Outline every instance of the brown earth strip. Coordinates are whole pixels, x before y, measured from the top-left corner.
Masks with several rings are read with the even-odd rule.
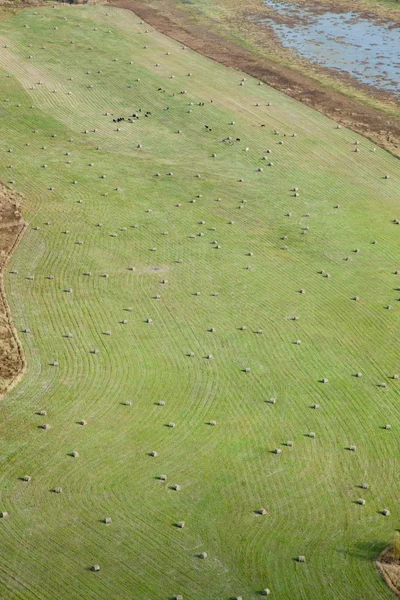
[[[15,192],[7,187],[4,183],[0,181],[0,398],[15,385],[25,371],[25,361],[21,345],[14,327],[9,307],[5,296],[3,276],[5,268],[9,258],[22,236],[26,227],[21,214],[22,198]]]
[[[326,115],[342,125],[365,136],[394,155],[400,158],[400,118],[360,102],[326,86],[305,74],[276,62],[224,37],[210,27],[205,26],[202,19],[198,19],[176,7],[173,0],[158,0],[156,7],[148,5],[152,0],[110,0],[109,4],[135,12],[138,16],[161,32],[175,39],[196,51],[224,65],[243,71]]]
[[[391,546],[382,552],[376,561],[376,565],[380,573],[384,579],[386,583],[395,594],[400,598],[400,565],[399,561],[394,558]]]

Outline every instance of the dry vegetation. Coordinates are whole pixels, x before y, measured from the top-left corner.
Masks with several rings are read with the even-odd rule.
[[[17,193],[0,181],[0,398],[17,380],[24,368],[24,360],[21,346],[12,322],[11,316],[5,296],[3,282],[3,272],[10,255],[16,246],[24,230],[24,223],[21,215],[22,199]]]
[[[363,86],[344,74],[340,75],[299,58],[279,44],[271,29],[260,28],[257,21],[268,16],[268,10],[260,0],[251,0],[245,3],[228,0],[193,2],[177,2],[173,0],[110,0],[112,5],[132,10],[160,31],[176,39],[197,51],[225,65],[238,69],[258,78],[295,99],[300,101],[334,119],[339,123],[367,137],[400,158],[400,119],[397,101],[389,94]],[[378,5],[376,9],[379,16],[388,15],[388,10]],[[392,15],[396,27],[399,20],[399,11]],[[316,10],[322,8],[315,3]]]
[[[138,600],[211,600],[275,598],[281,600],[390,600],[391,594],[373,563],[381,545],[389,542],[400,515],[398,500],[400,364],[398,358],[400,314],[398,160],[362,137],[256,79],[211,61],[158,32],[131,12],[103,6],[56,6],[27,9],[0,24],[1,178],[25,196],[24,215],[28,227],[6,270],[5,288],[27,360],[26,376],[2,399],[0,529],[0,597],[9,600]]]

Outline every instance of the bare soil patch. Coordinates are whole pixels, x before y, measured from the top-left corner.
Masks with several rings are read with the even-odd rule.
[[[390,547],[384,550],[377,559],[376,564],[379,571],[392,591],[400,598],[400,561],[396,559],[393,555],[392,548]]]
[[[26,227],[21,214],[22,200],[21,196],[7,187],[4,183],[0,181],[0,397],[6,393],[18,380],[26,368],[22,348],[13,325],[10,311],[5,296],[3,274],[9,257],[17,245]]]
[[[178,9],[172,0],[158,0],[155,6],[151,0],[112,0],[108,3],[114,6],[131,10],[144,20],[161,32],[175,39],[196,51],[222,64],[245,72],[261,80],[275,88],[328,116],[337,122],[365,136],[394,155],[400,158],[400,117],[396,117],[396,109],[392,105],[393,114],[385,112],[335,90],[298,70],[281,64],[260,53],[259,54],[231,40],[217,32],[218,24],[208,23],[202,18],[196,18],[188,12]]]

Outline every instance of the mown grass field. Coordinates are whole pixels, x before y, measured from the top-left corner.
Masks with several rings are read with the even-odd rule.
[[[24,215],[30,227],[8,266],[6,290],[28,363],[27,375],[2,402],[0,511],[8,511],[9,519],[0,519],[0,596],[5,599],[168,600],[181,593],[185,600],[257,599],[266,586],[278,600],[383,600],[393,597],[375,571],[373,559],[391,539],[399,521],[399,378],[399,278],[399,201],[400,177],[397,159],[312,110],[249,78],[208,61],[149,28],[129,12],[103,7],[54,7],[26,10],[0,24],[1,105],[0,177],[26,196]],[[117,124],[111,119],[135,114],[141,119]],[[305,554],[305,565],[293,560]],[[100,572],[89,571],[98,562]]]

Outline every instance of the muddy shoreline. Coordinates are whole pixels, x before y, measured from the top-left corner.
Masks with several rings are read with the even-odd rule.
[[[358,73],[354,68],[358,62],[353,62],[353,69],[344,67],[343,59],[334,66],[334,61],[328,66],[325,61],[323,47],[321,57],[307,55],[307,46],[316,42],[315,35],[320,38],[319,43],[314,45],[314,51],[318,50],[316,45],[323,46],[322,31],[317,31],[318,27],[328,27],[318,21],[319,17],[325,18],[340,15],[346,15],[346,20],[341,24],[342,32],[338,31],[337,22],[332,27],[331,39],[335,40],[337,45],[335,51],[339,48],[343,50],[345,46],[361,47],[351,37],[345,30],[347,25],[351,22],[356,26],[361,23],[365,27],[367,23],[372,22],[372,26],[388,28],[388,22],[378,18],[367,18],[351,9],[331,11],[320,7],[315,10],[313,4],[302,5],[297,2],[290,2],[291,9],[282,11],[267,5],[265,15],[246,14],[247,19],[263,29],[268,39],[269,48],[278,56],[286,57],[305,69],[311,68],[315,69],[328,80],[333,79],[342,81],[346,87],[362,91],[366,97],[374,98],[386,105],[398,106],[400,98],[393,81],[386,77],[381,76],[381,82],[371,80],[371,75],[380,73],[373,62],[367,62],[371,59],[377,61],[375,52],[371,52],[373,44],[364,48],[363,59],[357,64],[367,66],[370,73]],[[303,31],[304,39],[304,48],[296,47],[296,42],[285,43],[280,34],[275,28],[285,27],[285,36],[293,37],[292,32]],[[391,22],[394,30],[400,27],[400,23]],[[314,30],[312,34],[304,34],[311,26]],[[336,34],[342,39],[342,43],[333,33],[336,26]],[[380,47],[378,52],[383,53],[388,49]],[[325,30],[325,41],[330,38]],[[369,39],[368,34],[364,39]]]
[[[333,119],[338,123],[363,135],[395,156],[400,158],[400,116],[394,116],[367,104],[365,100],[359,101],[327,86],[325,82],[321,82],[297,69],[292,69],[275,61],[260,53],[256,53],[229,39],[217,31],[218,24],[206,23],[203,18],[196,18],[187,12],[176,7],[174,0],[159,0],[156,6],[151,5],[152,0],[110,0],[108,4],[135,12],[139,17],[161,32],[173,38],[196,51],[222,64],[245,72],[261,80],[291,97],[304,103]],[[380,98],[389,103],[388,110],[396,112],[396,104],[389,101],[388,95],[383,93]],[[267,14],[263,6],[261,14]]]

